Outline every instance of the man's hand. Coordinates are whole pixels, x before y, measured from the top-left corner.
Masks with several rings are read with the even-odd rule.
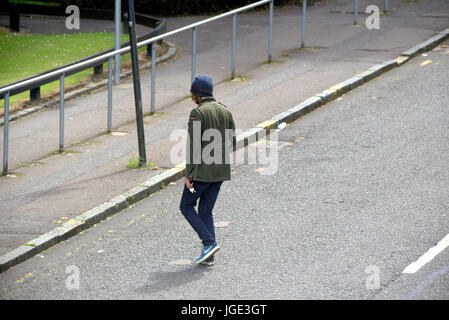
[[[191,179],[186,177],[185,179],[185,183],[188,189],[192,189],[193,187],[193,183]]]

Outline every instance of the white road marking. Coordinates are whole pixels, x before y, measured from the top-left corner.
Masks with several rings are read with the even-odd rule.
[[[447,247],[449,246],[449,234],[448,234],[439,242],[435,246],[430,249],[416,261],[411,264],[404,269],[402,273],[407,273],[411,274],[416,272],[426,264],[429,262],[442,251]]]
[[[449,270],[449,265],[446,265],[446,266],[435,272],[420,283],[420,285],[405,299],[410,300],[417,294],[426,288],[436,277],[440,276],[445,273]]]
[[[427,60],[425,61],[420,64],[420,66],[424,66],[429,64],[432,63],[432,60]]]

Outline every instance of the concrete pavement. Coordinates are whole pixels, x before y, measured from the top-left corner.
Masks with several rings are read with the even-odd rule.
[[[177,163],[170,162],[169,153],[174,143],[169,138],[172,130],[185,128],[187,116],[194,104],[185,97],[188,92],[190,76],[189,34],[168,39],[179,45],[183,53],[174,61],[157,68],[157,114],[145,118],[148,160],[157,166],[140,171],[126,168],[129,158],[137,156],[137,144],[133,119],[132,82],[124,82],[114,89],[113,125],[116,131],[113,135],[102,134],[106,123],[106,92],[99,92],[67,103],[66,118],[66,138],[67,152],[62,155],[49,155],[57,146],[58,110],[48,110],[18,121],[10,127],[10,164],[13,174],[0,180],[0,190],[2,202],[1,231],[1,253],[6,253],[50,230],[134,187]],[[274,29],[274,64],[265,65],[267,41],[267,12],[258,12],[238,16],[237,73],[246,77],[244,81],[237,82],[223,81],[229,76],[230,54],[230,34],[222,31],[230,29],[230,19],[199,29],[197,72],[211,74],[219,84],[214,94],[233,111],[238,128],[245,130],[348,78],[366,70],[376,64],[393,58],[443,29],[441,25],[448,22],[447,16],[433,18],[448,7],[447,2],[435,0],[413,4],[392,1],[393,11],[391,15],[381,17],[381,30],[368,30],[360,26],[352,26],[352,15],[335,12],[352,1],[333,1],[310,8],[306,37],[306,49],[299,49],[299,8],[286,7],[275,10]],[[149,111],[149,87],[148,74],[142,73],[142,84],[145,111]],[[199,17],[181,18],[183,26],[188,19],[199,20]]]

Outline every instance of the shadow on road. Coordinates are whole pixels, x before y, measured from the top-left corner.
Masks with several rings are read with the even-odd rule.
[[[201,279],[205,274],[213,270],[210,267],[201,265],[195,265],[184,269],[176,271],[160,272],[155,272],[150,275],[148,279],[149,283],[135,290],[137,293],[142,294],[148,295],[156,293],[160,291],[167,291],[174,288],[181,287],[191,282],[194,282]]]

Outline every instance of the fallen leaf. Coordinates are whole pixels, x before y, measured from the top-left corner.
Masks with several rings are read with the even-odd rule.
[[[233,222],[227,221],[222,221],[220,222],[216,222],[214,223],[215,227],[220,228],[226,227],[230,225]]]
[[[112,131],[110,134],[114,136],[124,136],[129,134],[129,133],[121,131]]]
[[[15,281],[15,284],[19,284],[24,282],[24,280],[30,277],[34,274],[34,270],[33,272],[27,274],[23,277],[20,279]]]

